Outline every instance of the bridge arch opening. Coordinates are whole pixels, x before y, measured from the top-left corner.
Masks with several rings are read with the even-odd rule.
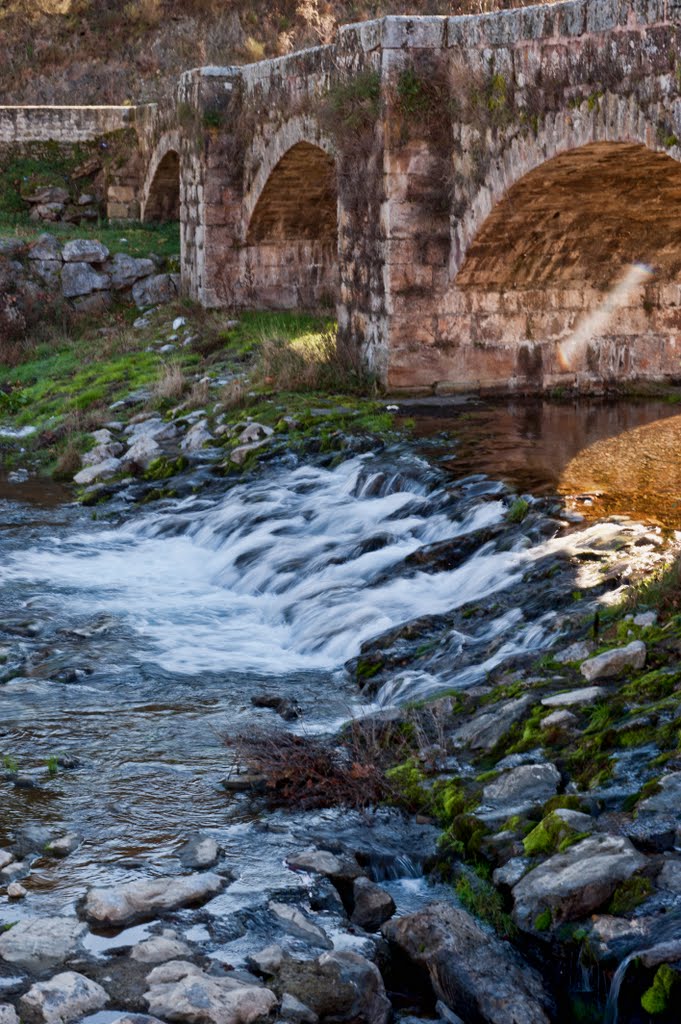
[[[149,187],[142,219],[146,222],[163,223],[180,220],[180,159],[177,151],[170,148],[159,162]]]
[[[546,384],[566,373],[600,378],[649,377],[681,374],[681,164],[668,155],[635,143],[598,142],[573,149],[551,159],[517,181],[486,218],[468,248],[448,299],[451,337],[462,344],[471,341],[497,363],[487,374]],[[574,345],[575,337],[583,341],[567,359],[566,344]],[[651,268],[631,274],[632,265]],[[622,280],[629,280],[632,286],[618,289]]]
[[[288,149],[274,167],[259,195],[247,228],[244,256],[246,277],[259,304],[272,308],[316,308],[333,306],[338,298],[338,203],[335,161],[323,148],[302,140]]]

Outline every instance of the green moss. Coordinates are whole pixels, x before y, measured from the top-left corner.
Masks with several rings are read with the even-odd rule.
[[[617,915],[626,913],[634,909],[648,898],[652,891],[652,885],[649,879],[643,876],[634,876],[620,884],[616,889],[607,907],[608,913]]]
[[[461,903],[469,912],[492,926],[499,935],[506,936],[513,936],[516,932],[516,928],[510,916],[505,909],[504,901],[502,896],[491,883],[479,878],[474,878],[467,874],[459,877],[455,884],[455,892]]]
[[[513,502],[507,511],[506,518],[509,523],[521,523],[525,518],[529,510],[529,505],[528,501],[522,498],[518,497]]]
[[[439,782],[433,787],[432,796],[432,805],[434,813],[443,825],[450,827],[455,819],[466,811],[471,801],[467,796],[462,783],[458,779],[445,782]]]
[[[539,932],[546,931],[550,929],[552,922],[552,916],[551,911],[547,908],[538,914],[535,918],[533,925],[534,929]]]
[[[661,964],[655,975],[652,986],[641,996],[641,1006],[646,1012],[655,1015],[665,1012],[670,1004],[672,991],[678,980],[678,974],[667,964]]]
[[[554,813],[550,813],[523,839],[524,852],[529,856],[549,855],[558,851],[562,851],[583,837],[584,833],[579,833],[570,826]]]
[[[183,455],[175,459],[171,459],[166,456],[162,456],[153,460],[149,465],[144,475],[145,480],[153,481],[166,479],[173,476],[182,471],[187,467],[188,461]]]
[[[430,792],[425,786],[425,776],[421,768],[414,759],[410,759],[390,769],[385,773],[393,794],[393,800],[413,812],[419,811],[430,810],[432,797]]]
[[[550,798],[543,806],[542,811],[543,816],[549,815],[553,811],[560,809],[583,810],[583,801],[577,796],[573,794],[561,794]]]

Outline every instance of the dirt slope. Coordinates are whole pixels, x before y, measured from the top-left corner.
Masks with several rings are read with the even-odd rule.
[[[530,0],[373,0],[133,0],[0,0],[0,103],[134,103],[159,99],[171,88],[182,70],[204,64],[241,64],[331,40],[337,24],[391,14],[457,14],[526,5]]]

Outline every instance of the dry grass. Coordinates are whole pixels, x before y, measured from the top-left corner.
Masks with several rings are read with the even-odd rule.
[[[58,480],[71,480],[81,467],[81,457],[74,439],[69,439],[57,460],[53,473],[53,477]]]
[[[308,391],[327,390],[343,393],[366,389],[369,382],[358,363],[337,346],[335,334],[328,332],[305,335],[291,342],[280,338],[265,338],[262,342],[256,377],[260,382],[281,391]]]
[[[183,397],[187,389],[187,384],[181,364],[177,362],[170,362],[162,366],[158,379],[152,389],[152,400],[163,401],[177,401]]]
[[[242,408],[246,405],[248,398],[248,392],[246,384],[242,378],[235,378],[226,385],[222,390],[219,397],[219,404],[226,410],[230,410]]]

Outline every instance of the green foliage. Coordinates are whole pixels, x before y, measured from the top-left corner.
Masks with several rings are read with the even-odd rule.
[[[641,997],[641,1007],[653,1016],[665,1012],[670,1004],[672,991],[678,980],[678,974],[667,964],[661,964],[655,975],[652,986]]]
[[[18,763],[15,758],[8,754],[3,756],[3,764],[5,769],[12,774],[16,774],[18,771]]]
[[[144,475],[145,479],[150,481],[161,480],[171,477],[184,470],[188,466],[188,461],[183,455],[173,459],[166,456],[162,456],[153,460],[149,465]]]
[[[56,756],[50,756],[47,760],[46,765],[48,773],[51,777],[55,777],[58,773],[59,770],[58,759]]]

